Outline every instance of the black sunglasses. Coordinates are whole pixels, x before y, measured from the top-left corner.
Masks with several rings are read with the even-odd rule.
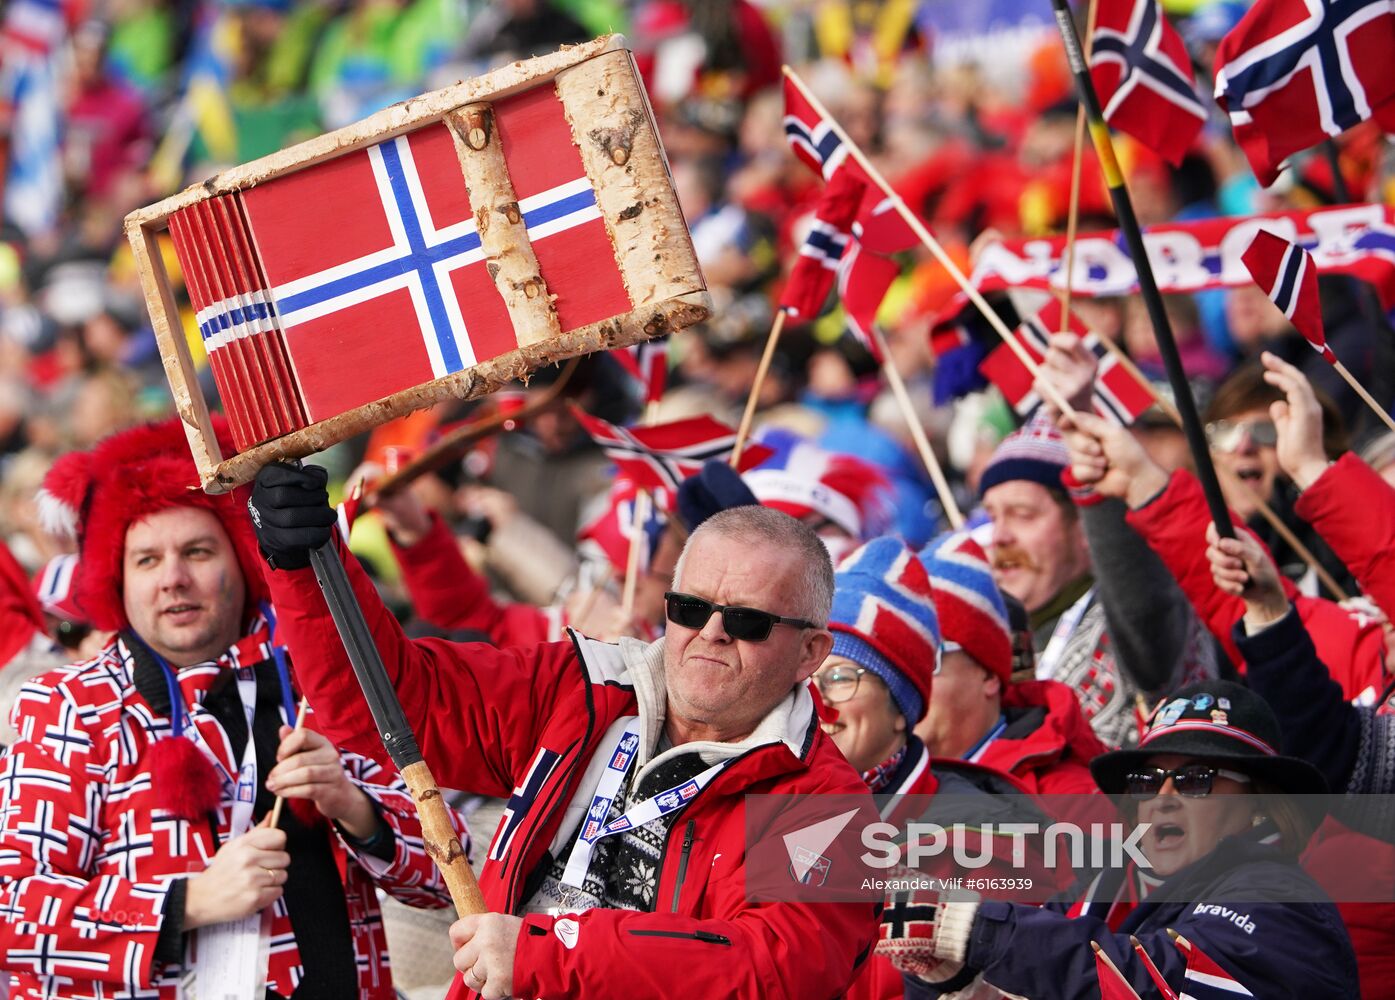
[[[1251,778],[1241,773],[1203,764],[1190,764],[1176,769],[1166,769],[1157,767],[1145,768],[1127,774],[1125,780],[1126,793],[1132,798],[1143,802],[1160,794],[1169,777],[1173,780],[1174,787],[1179,795],[1192,798],[1200,798],[1211,794],[1214,779],[1217,775],[1242,783],[1249,783]]]
[[[766,640],[777,623],[804,629],[821,627],[815,623],[804,619],[778,616],[755,608],[720,605],[695,596],[671,591],[665,593],[666,614],[669,621],[687,629],[701,630],[714,612],[720,612],[724,631],[733,638],[742,641],[758,642]]]

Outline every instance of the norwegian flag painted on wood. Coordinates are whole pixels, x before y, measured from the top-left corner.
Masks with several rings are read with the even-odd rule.
[[[1267,187],[1275,181],[1284,160],[1373,116],[1387,133],[1395,129],[1395,12],[1385,0],[1259,0],[1221,42],[1215,60],[1216,100],[1229,115],[1234,133],[1258,180]]]
[[[1306,250],[1266,230],[1259,230],[1241,259],[1258,285],[1313,347],[1331,364],[1337,361],[1326,341],[1317,281],[1317,269]]]
[[[315,421],[493,358],[518,347],[508,313],[488,274],[452,138],[444,125],[436,124],[259,185],[243,193],[247,217],[268,285],[264,290],[280,326],[309,420]],[[494,104],[502,151],[544,279],[553,295],[563,332],[632,310],[603,222],[554,88],[538,87]]]
[[[827,184],[816,208],[813,222],[801,245],[788,282],[780,298],[779,307],[787,311],[793,318],[807,320],[818,315],[833,286],[839,265],[852,240],[851,227],[865,193],[866,185],[848,170],[836,174]]]
[[[1098,335],[1086,329],[1072,313],[1068,327],[1096,357],[1098,365],[1092,399],[1093,408],[1103,417],[1122,426],[1129,426],[1154,403],[1153,397],[1100,341]],[[1041,406],[1041,399],[1033,387],[1034,377],[1007,344],[999,344],[980,364],[979,371],[1000,390],[1008,402],[1025,421]],[[1049,347],[1049,337],[1060,329],[1061,303],[1053,299],[1045,308],[1019,326],[1016,333],[1019,342],[1036,362],[1041,363]]]
[[[1207,110],[1197,95],[1190,58],[1180,36],[1164,16],[1159,0],[1097,0],[1097,23],[1091,55],[1091,76],[1098,93],[1106,121],[1174,164],[1179,164],[1207,119]]]
[[[656,491],[662,507],[668,503],[683,480],[698,473],[705,462],[712,459],[727,460],[735,444],[736,430],[707,415],[660,424],[628,428],[619,427],[573,406],[577,419],[618,468],[639,489]],[[751,442],[743,449],[737,472],[751,468],[773,455],[772,449]]]

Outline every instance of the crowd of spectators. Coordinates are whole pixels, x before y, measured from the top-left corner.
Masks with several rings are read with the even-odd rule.
[[[792,156],[782,126],[781,63],[792,64],[966,271],[991,239],[1062,234],[1067,227],[1076,147],[1076,103],[1059,38],[1045,17],[1002,36],[996,58],[983,47],[942,45],[934,0],[95,0],[64,9],[71,29],[56,51],[62,186],[52,210],[7,203],[0,239],[0,541],[36,581],[70,547],[48,531],[36,493],[56,459],[174,408],[121,222],[127,213],[214,173],[340,126],[423,91],[608,31],[625,32],[649,88],[676,189],[715,308],[709,320],[671,338],[669,384],[656,419],[711,414],[735,426],[751,392],[777,302],[822,183]],[[1069,723],[1051,749],[1079,773],[1098,748],[1136,743],[1135,696],[1150,705],[1191,680],[1241,673],[1249,650],[1236,648],[1237,602],[1209,614],[1189,572],[1204,572],[1204,538],[1186,555],[1168,534],[1178,480],[1166,476],[1192,464],[1179,429],[1156,408],[1131,432],[1168,488],[1137,503],[1121,488],[1060,515],[1072,542],[1006,529],[1017,507],[985,499],[992,489],[1043,485],[1069,509],[1059,471],[1081,472],[1080,446],[1031,427],[1003,445],[1021,421],[991,385],[945,400],[946,364],[932,349],[931,331],[959,290],[924,248],[898,255],[901,272],[879,314],[895,368],[1004,589],[1048,656],[1059,622],[1096,630],[1090,646],[1061,664],[1095,730]],[[486,637],[503,646],[554,636],[565,621],[603,638],[656,636],[675,553],[660,542],[643,557],[630,614],[620,608],[627,552],[607,546],[596,520],[613,507],[614,470],[564,404],[550,403],[413,485],[412,497],[360,518],[352,540],[389,606],[413,636]],[[1295,398],[1280,383],[1299,371],[1314,384],[1328,461],[1353,451],[1395,486],[1395,440],[1255,286],[1169,296],[1167,307],[1232,508],[1267,547],[1286,583],[1273,587],[1305,623],[1364,582],[1302,517],[1304,490],[1279,452],[1273,407]],[[878,534],[895,534],[918,553],[950,524],[877,363],[848,328],[835,301],[821,316],[786,328],[758,398],[757,433],[785,460],[800,446],[820,448],[819,476],[832,474],[835,455],[853,455],[870,467],[860,486],[838,486],[858,510],[860,523],[819,530],[835,556]],[[1340,201],[1331,165],[1320,153],[1298,158],[1277,186],[1259,188],[1219,111],[1177,167],[1122,136],[1116,142],[1142,223],[1312,208]],[[407,417],[320,455],[336,500],[357,480],[402,466],[451,426],[539,398],[559,375],[552,370],[506,396]],[[1322,280],[1329,342],[1387,410],[1395,396],[1395,337],[1371,295],[1347,278]],[[1153,329],[1138,298],[1075,299],[1080,316],[1168,393]],[[562,395],[617,424],[638,419],[641,396],[617,363],[597,355],[569,375]],[[1248,6],[1231,0],[1164,4],[1188,43],[1204,93],[1216,44]],[[1384,138],[1361,127],[1343,138],[1337,160],[1349,201],[1384,201]],[[1373,668],[1338,677],[1348,699],[1372,705],[1385,687],[1384,648],[1377,628],[1343,654]],[[494,600],[434,615],[421,601],[459,562]],[[1079,231],[1112,230],[1113,212],[1087,142],[1079,194]],[[1004,659],[986,718],[1048,705]],[[1049,439],[1050,482],[1005,466],[1036,435]],[[45,605],[67,647],[76,651],[88,628],[78,607]],[[178,298],[206,398],[218,399],[187,297]],[[1037,571],[1075,545],[1043,593],[1003,582],[1015,570]],[[925,738],[953,727],[930,707]],[[1383,620],[1377,594],[1354,613]],[[424,567],[422,540],[446,564]],[[981,732],[951,754],[968,757]]]

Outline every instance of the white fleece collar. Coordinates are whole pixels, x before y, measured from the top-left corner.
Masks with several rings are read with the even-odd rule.
[[[800,757],[812,719],[813,703],[799,684],[768,713],[748,736],[737,742],[695,741],[654,754],[666,719],[666,699],[663,638],[647,644],[632,638],[622,638],[619,643],[639,707],[641,745],[639,751],[640,770],[637,778],[655,765],[680,753],[697,752],[704,763],[711,765],[740,755],[756,747],[773,743],[784,743],[796,757]]]

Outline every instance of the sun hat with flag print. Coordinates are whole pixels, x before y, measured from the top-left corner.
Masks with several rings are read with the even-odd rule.
[[[1329,790],[1321,772],[1303,760],[1279,754],[1280,727],[1271,707],[1258,695],[1240,684],[1221,680],[1211,680],[1187,686],[1162,701],[1149,718],[1147,727],[1136,748],[1102,754],[1090,762],[1090,770],[1099,788],[1109,795],[1123,795],[1128,774],[1156,755],[1171,754],[1194,757],[1224,765],[1294,795],[1325,795]]]
[[[888,687],[895,705],[911,726],[920,721],[929,702],[933,677],[940,654],[940,631],[928,575],[913,550],[894,537],[880,537],[865,544],[841,561],[834,576],[835,588],[829,627],[833,634],[832,655],[845,657],[879,677]]]

